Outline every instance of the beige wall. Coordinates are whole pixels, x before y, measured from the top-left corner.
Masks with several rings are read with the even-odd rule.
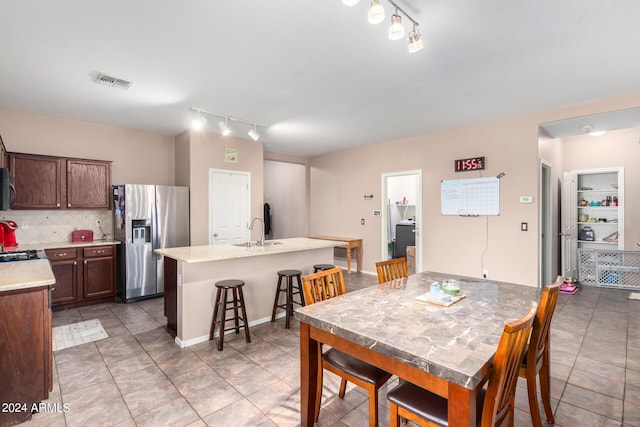
[[[48,116],[0,109],[0,132],[8,151],[37,154],[113,161],[112,170],[112,183],[122,183],[174,185],[174,137],[150,132],[69,120]]]
[[[191,245],[198,245],[208,244],[208,207],[209,195],[208,190],[209,168],[250,172],[251,176],[251,217],[263,217],[263,147],[262,143],[218,134],[189,130],[189,165],[190,169],[189,180],[191,207]],[[225,163],[224,158],[225,148],[233,148],[238,150],[238,163]],[[259,239],[255,229],[251,239]],[[182,143],[178,145],[182,150]]]
[[[640,196],[640,145],[639,141],[640,135],[640,128],[633,128],[608,132],[600,137],[593,137],[586,135],[582,135],[569,138],[563,138],[561,142],[563,153],[563,171],[573,170],[614,167],[624,167],[624,201],[623,205],[625,222],[624,246],[626,250],[636,250],[640,249],[637,245],[640,240]]]
[[[382,173],[416,169],[423,170],[423,219],[422,242],[423,246],[422,265],[424,270],[441,271],[471,276],[480,277],[482,267],[489,270],[489,278],[534,286],[538,284],[539,188],[539,123],[638,106],[640,102],[640,95],[630,95],[571,107],[517,117],[344,151],[311,158],[311,182],[310,233],[364,238],[364,270],[374,271],[374,264],[381,256],[381,226],[378,219],[371,218],[371,210],[384,208],[380,195]],[[493,217],[463,218],[440,215],[440,181],[446,179],[468,178],[480,176],[477,172],[453,173],[453,159],[485,155],[488,167],[481,175],[494,176],[502,172],[506,174],[500,183],[500,215]],[[519,204],[520,195],[534,196],[534,204]],[[529,223],[529,232],[520,231],[520,222]],[[374,201],[364,201],[363,194],[374,194]],[[360,225],[360,218],[367,218],[366,225]]]

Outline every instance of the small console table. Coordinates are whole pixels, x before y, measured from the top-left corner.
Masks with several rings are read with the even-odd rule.
[[[357,272],[361,272],[361,255],[362,239],[355,238],[351,238],[328,236],[311,236],[311,238],[316,239],[337,241],[341,242],[345,242],[345,245],[337,246],[347,249],[347,274],[351,274],[351,259],[352,249],[356,249],[356,260]]]

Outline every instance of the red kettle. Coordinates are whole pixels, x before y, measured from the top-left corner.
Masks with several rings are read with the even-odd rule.
[[[13,247],[17,246],[15,235],[15,231],[18,227],[17,223],[13,221],[7,220],[0,220],[0,227],[2,228],[2,232],[0,235],[4,235],[2,244],[3,243],[4,247]]]

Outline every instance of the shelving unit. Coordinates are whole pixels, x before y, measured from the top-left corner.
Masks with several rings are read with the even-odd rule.
[[[622,172],[617,170],[604,171],[596,170],[594,171],[583,171],[577,173],[577,194],[578,204],[577,208],[578,248],[587,249],[624,249],[624,234],[623,201],[624,197]],[[593,241],[579,238],[587,226],[591,228],[595,237]],[[602,240],[613,235],[617,232],[617,240],[609,241]],[[586,221],[584,216],[588,217]]]

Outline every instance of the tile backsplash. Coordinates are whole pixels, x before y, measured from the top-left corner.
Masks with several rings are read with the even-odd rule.
[[[100,219],[102,229],[109,240],[113,239],[112,210],[12,210],[0,212],[0,219],[15,221],[19,227],[15,232],[16,239],[19,244],[70,242],[72,232],[78,229],[92,230],[94,234],[94,240],[102,239],[102,233],[96,223]]]

